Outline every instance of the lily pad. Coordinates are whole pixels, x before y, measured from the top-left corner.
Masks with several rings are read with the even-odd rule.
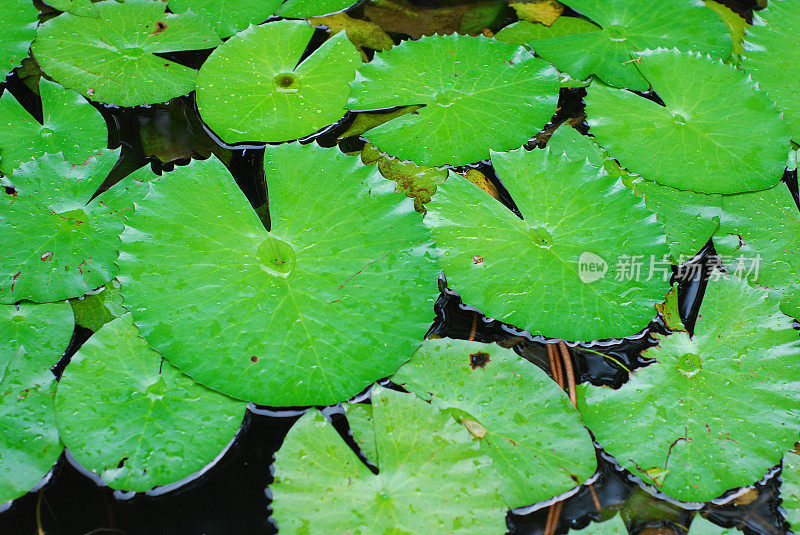
[[[119,284],[115,278],[96,291],[90,292],[86,295],[70,300],[75,317],[75,323],[80,326],[96,332],[104,325],[125,314],[127,310],[124,306]]]
[[[649,272],[649,264],[644,258],[662,258],[668,251],[661,226],[632,192],[591,164],[551,154],[549,149],[526,152],[521,150],[491,155],[494,167],[522,214],[522,219],[467,181],[455,175],[438,187],[438,192],[427,206],[428,212],[424,222],[432,229],[442,267],[452,288],[460,293],[466,303],[480,309],[488,316],[546,336],[577,340],[588,340],[625,336],[644,329],[655,315],[654,305],[662,300],[667,287],[660,277]]]
[[[343,11],[355,4],[354,0],[287,0],[280,8],[277,13],[279,16],[290,18],[300,18],[317,17]]]
[[[785,126],[776,107],[745,74],[723,63],[699,54],[660,49],[642,52],[638,67],[652,83],[666,107],[632,93],[593,83],[586,98],[586,111],[592,134],[622,165],[646,178],[674,188],[712,194],[717,193],[727,194],[768,188],[778,183],[783,173],[789,141]]]
[[[316,411],[309,411],[293,427],[276,455],[275,482],[271,487],[274,496],[273,515],[281,532],[301,532],[309,524],[321,533],[385,533],[388,526],[401,526],[412,533],[440,533],[481,534],[506,532],[506,510],[497,487],[497,476],[491,460],[464,427],[449,416],[414,396],[376,387],[372,393],[372,405],[347,406],[347,414],[363,413],[350,421],[354,435],[372,442],[379,473],[374,475],[343,441],[331,425]]]
[[[45,154],[62,152],[67,160],[73,164],[81,164],[107,145],[108,135],[104,118],[91,104],[74,91],[65,89],[58,84],[41,79],[39,83],[39,91],[41,95],[44,121],[41,125],[19,103],[7,89],[0,98],[0,171],[9,174],[22,163]]]
[[[656,335],[660,345],[644,352],[643,357],[657,360],[655,364],[631,373],[629,381],[618,390],[605,387],[586,387],[579,399],[579,407],[586,423],[605,450],[616,457],[622,466],[674,498],[684,501],[704,502],[720,496],[727,490],[751,484],[762,477],[796,441],[800,430],[800,381],[800,341],[790,318],[779,311],[777,300],[734,277],[724,277],[708,283],[693,337],[682,331],[668,336]]]
[[[789,523],[791,530],[797,532],[800,528],[800,456],[796,449],[786,453],[783,459],[783,463],[781,475],[782,480],[781,493],[782,505],[786,513],[786,519]]]
[[[527,44],[540,39],[553,38],[599,31],[600,27],[587,20],[575,17],[561,16],[548,26],[523,20],[505,27],[496,34],[495,38],[500,41],[520,45]]]
[[[565,4],[600,25],[602,30],[528,41],[536,53],[575,79],[584,79],[594,74],[609,85],[643,91],[653,82],[645,71],[639,72],[633,53],[660,47],[697,51],[718,58],[727,58],[731,52],[731,40],[726,27],[713,11],[698,2],[652,2],[648,0],[566,0]]]
[[[190,13],[176,15],[164,13],[168,4],[159,0],[106,0],[93,4],[97,9],[97,17],[84,17],[70,13],[64,13],[46,22],[39,27],[32,49],[37,60],[45,73],[66,87],[72,89],[93,100],[125,106],[159,103],[193,91],[198,71],[155,55],[161,53],[213,48],[222,43],[213,29],[197,15]]]
[[[43,478],[56,462],[62,450],[56,426],[52,400],[55,390],[55,379],[50,369],[58,360],[70,341],[74,325],[70,306],[65,303],[43,304],[22,303],[18,306],[0,306],[0,404],[0,504],[24,495]]]
[[[591,523],[586,527],[580,530],[571,530],[570,533],[578,533],[586,535],[627,535],[628,531],[623,520],[619,514],[615,514],[611,519],[598,523]]]
[[[179,368],[203,384],[237,398],[269,406],[328,405],[352,397],[374,381],[395,372],[425,334],[432,315],[437,271],[427,232],[409,199],[394,193],[395,184],[336,149],[322,149],[315,145],[286,144],[267,149],[264,168],[269,181],[271,232],[267,232],[224,166],[214,159],[178,168],[165,179],[152,184],[150,193],[127,220],[119,262],[124,301],[148,342]],[[196,336],[196,325],[205,324],[210,336]]]
[[[470,427],[483,430],[475,436],[481,440],[481,447],[493,460],[502,482],[501,489],[509,509],[542,501],[573,488],[593,475],[597,467],[592,440],[566,394],[544,371],[520,357],[512,350],[497,345],[459,340],[439,339],[425,341],[410,359],[392,378],[394,382],[453,415],[455,419]]]
[[[141,491],[178,481],[198,471],[213,461],[238,432],[247,406],[197,384],[166,362],[140,337],[130,315],[126,314],[103,327],[84,344],[72,359],[59,383],[55,403],[56,418],[63,442],[75,459],[84,467],[98,474],[111,488],[130,491]]]
[[[227,38],[246,28],[251,24],[260,24],[270,17],[281,4],[282,0],[169,0],[169,8],[174,13],[182,13],[189,10],[198,15],[215,29],[220,38]]]
[[[92,17],[95,17],[99,14],[92,0],[46,0],[45,3],[58,10],[66,12],[68,11],[77,15]]]
[[[359,68],[359,76],[352,84],[349,105],[352,110],[365,110],[410,105],[425,105],[413,114],[407,114],[369,130],[364,136],[378,148],[392,156],[428,166],[459,165],[476,162],[489,157],[490,150],[504,151],[520,147],[546,123],[555,111],[559,88],[557,72],[547,63],[535,57],[525,48],[482,37],[454,35],[425,37],[415,41],[406,41],[390,50],[376,54],[373,61]]]
[[[752,26],[746,29],[745,50],[742,60],[742,66],[768,95],[777,103],[789,125],[789,131],[795,141],[800,141],[800,89],[795,72],[800,59],[800,23],[796,15],[800,9],[800,0],[781,0],[770,3],[765,10],[754,13]]]
[[[724,528],[713,523],[698,514],[697,514],[692,521],[687,535],[739,535],[743,532],[735,528]]]
[[[0,13],[0,28],[3,28],[3,37],[0,41],[0,81],[4,80],[9,73],[28,55],[31,43],[34,39],[38,22],[38,11],[29,0],[7,0],[4,4],[3,9]]]
[[[48,154],[22,165],[9,178],[14,194],[0,193],[0,248],[5,252],[0,258],[0,303],[11,303],[24,299],[42,302],[56,301],[79,296],[108,282],[117,272],[116,264],[118,236],[123,230],[123,212],[133,210],[133,193],[119,194],[117,190],[124,188],[124,183],[93,199],[94,193],[115,165],[119,152],[104,149],[98,155],[90,157],[81,165],[69,164],[61,154]]]
[[[233,37],[212,53],[201,69],[197,84],[197,103],[203,119],[221,138],[230,143],[246,141],[276,142],[301,138],[337,121],[345,114],[349,82],[353,80],[361,57],[343,31],[330,38],[305,60],[299,62],[314,33],[314,28],[302,21],[279,21],[251,27]]]
[[[735,272],[758,286],[766,288],[781,297],[781,310],[786,314],[800,319],[800,252],[796,246],[800,241],[800,214],[791,194],[783,183],[768,190],[724,197],[720,227],[714,239],[715,247],[729,270]]]

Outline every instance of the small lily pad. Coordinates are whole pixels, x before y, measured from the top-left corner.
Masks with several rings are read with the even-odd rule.
[[[788,452],[784,455],[781,476],[782,480],[781,491],[782,506],[786,512],[786,519],[789,523],[791,530],[795,532],[800,531],[800,456],[796,449]]]
[[[282,0],[169,0],[169,8],[174,13],[182,13],[189,10],[198,15],[215,29],[220,38],[226,38],[234,35],[252,24],[260,24],[269,18],[281,4]]]
[[[194,90],[198,71],[155,55],[161,53],[213,48],[222,43],[213,29],[197,15],[190,13],[177,15],[164,13],[168,4],[159,0],[106,0],[93,4],[97,9],[97,17],[84,17],[71,13],[64,13],[46,22],[39,27],[32,49],[37,60],[45,73],[61,84],[95,101],[127,106],[160,103]]]
[[[627,91],[593,83],[588,92],[586,110],[592,135],[624,166],[647,179],[679,189],[699,192],[728,194],[769,188],[780,181],[785,165],[789,140],[785,125],[776,107],[745,74],[727,65],[696,53],[682,53],[675,50],[658,49],[641,53],[638,67],[652,83],[666,107]]]
[[[98,474],[111,488],[130,491],[142,491],[178,481],[198,471],[213,461],[237,433],[245,413],[246,405],[197,384],[161,358],[139,335],[130,315],[126,314],[103,327],[84,344],[72,359],[59,383],[55,403],[56,416],[62,440],[76,460],[84,467]]]
[[[459,165],[476,162],[489,157],[490,150],[504,151],[520,147],[546,123],[555,111],[559,88],[557,71],[524,48],[479,36],[454,35],[424,37],[416,41],[406,41],[390,50],[376,54],[372,62],[360,67],[357,79],[351,85],[350,110],[365,110],[410,105],[425,105],[414,113],[404,115],[365,132],[365,137],[382,151],[392,156],[428,166]]]
[[[720,496],[727,490],[754,483],[779,462],[785,450],[792,447],[800,431],[800,381],[800,341],[790,318],[779,311],[778,300],[738,279],[726,276],[708,283],[693,337],[682,331],[668,336],[656,335],[660,345],[644,352],[642,357],[655,359],[656,363],[631,373],[629,381],[617,391],[607,387],[586,387],[578,401],[584,420],[604,449],[618,459],[622,466],[674,498],[683,501],[704,502]]]
[[[409,200],[394,192],[395,184],[341,152],[312,145],[286,144],[267,149],[264,166],[268,180],[271,229],[268,233],[225,167],[218,160],[196,161],[153,183],[150,192],[127,220],[119,262],[124,301],[148,342],[179,368],[203,384],[237,398],[272,406],[327,405],[351,398],[377,379],[393,374],[422,339],[430,323],[437,271],[427,232]],[[205,324],[210,336],[196,336],[196,325]]]
[[[597,467],[592,440],[566,394],[544,371],[520,357],[514,351],[495,345],[460,340],[438,339],[425,341],[408,362],[392,376],[393,381],[443,410],[450,412],[457,421],[476,423],[482,427],[481,447],[493,460],[502,482],[501,489],[509,507],[514,508],[536,503],[573,488],[593,475]]]
[[[4,80],[9,73],[28,55],[31,43],[34,39],[38,22],[38,11],[30,0],[5,0],[0,16],[0,28],[3,28],[3,37],[0,41],[0,81]]]
[[[375,387],[372,393],[372,405],[347,406],[348,418],[355,413],[363,413],[349,420],[355,437],[372,442],[379,474],[373,474],[358,458],[321,414],[314,410],[308,412],[294,425],[277,454],[275,464],[275,481],[271,487],[274,498],[272,505],[273,515],[281,532],[300,532],[309,525],[321,533],[383,533],[387,526],[401,526],[410,533],[448,533],[471,534],[504,533],[506,510],[497,487],[498,479],[490,458],[481,451],[480,445],[461,424],[415,396]]]
[[[303,21],[279,21],[251,27],[233,37],[213,52],[201,69],[197,84],[197,102],[203,119],[219,136],[229,143],[248,141],[276,142],[301,138],[337,121],[345,114],[349,83],[354,77],[361,56],[343,32],[330,38],[308,58],[298,64],[315,30]]]
[[[742,531],[735,528],[724,528],[713,523],[703,517],[699,514],[697,514],[692,521],[687,535],[741,535]]]
[[[627,535],[628,531],[622,518],[618,513],[609,520],[598,523],[592,522],[586,527],[580,530],[571,530],[570,533],[579,533],[585,535]]]
[[[107,145],[108,135],[104,118],[91,104],[74,91],[65,89],[58,84],[41,79],[39,83],[39,90],[42,101],[44,123],[40,124],[19,104],[10,91],[6,90],[0,97],[0,171],[7,174],[24,162],[40,157],[47,153],[63,152],[66,159],[73,164],[81,164]]]
[[[488,316],[546,336],[577,340],[588,340],[626,336],[644,329],[655,315],[654,303],[662,301],[667,286],[660,276],[649,273],[649,263],[642,258],[661,258],[668,253],[662,227],[632,192],[589,163],[551,154],[549,149],[526,152],[521,150],[491,155],[494,167],[522,214],[522,219],[478,188],[458,176],[453,176],[441,185],[430,203],[424,221],[432,230],[442,267],[452,288],[461,294],[465,303],[478,308]]]
[[[354,0],[287,0],[280,8],[277,13],[279,16],[290,18],[300,18],[317,17],[339,12],[343,11],[356,3]]]

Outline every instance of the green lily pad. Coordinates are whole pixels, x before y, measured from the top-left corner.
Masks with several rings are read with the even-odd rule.
[[[321,533],[385,533],[388,526],[401,526],[410,533],[448,533],[471,534],[504,533],[506,510],[497,487],[497,476],[491,460],[464,427],[449,416],[414,396],[376,387],[372,393],[372,405],[348,406],[347,413],[354,435],[372,442],[379,473],[374,475],[357,457],[319,412],[311,410],[293,426],[276,456],[272,507],[280,532],[303,532],[309,525]]]
[[[723,197],[723,208],[719,230],[714,238],[715,247],[727,268],[755,284],[768,289],[781,297],[781,310],[786,314],[800,319],[800,251],[796,248],[800,240],[800,215],[791,193],[783,183],[773,188],[757,192]]]
[[[267,149],[264,168],[269,181],[271,232],[267,232],[224,166],[214,159],[179,168],[151,186],[151,193],[139,204],[136,213],[127,219],[119,265],[125,303],[150,344],[198,382],[237,398],[269,406],[328,405],[352,397],[374,381],[395,372],[422,339],[430,322],[437,272],[428,234],[410,200],[394,192],[395,184],[336,149],[322,149],[315,145],[286,144]],[[198,324],[206,325],[210,336],[196,336]]]
[[[713,523],[698,514],[697,514],[692,521],[687,535],[741,535],[742,531],[735,528],[724,528]]]
[[[125,106],[159,103],[193,91],[198,71],[154,55],[160,53],[212,48],[222,43],[213,29],[197,15],[190,13],[177,15],[164,13],[168,4],[159,0],[127,0],[122,3],[112,0],[107,0],[93,4],[97,9],[97,17],[84,17],[70,13],[64,13],[46,22],[39,27],[32,49],[37,60],[45,73],[64,86],[74,90],[93,100]]]
[[[681,53],[675,50],[658,49],[641,54],[639,68],[652,83],[666,107],[632,93],[593,83],[586,98],[586,111],[591,132],[619,163],[643,177],[678,189],[709,193],[735,193],[769,188],[779,182],[783,173],[789,141],[785,126],[775,105],[741,72],[723,63],[695,53]]]
[[[611,519],[598,523],[591,522],[587,527],[580,530],[572,530],[569,532],[579,533],[585,535],[627,535],[628,531],[623,520],[619,514],[615,514]]]
[[[38,11],[29,0],[7,0],[4,4],[3,9],[0,13],[0,28],[3,28],[3,37],[0,41],[0,81],[4,80],[9,73],[28,55],[31,43],[34,39],[38,22]]]
[[[781,492],[782,505],[786,513],[786,520],[789,522],[791,530],[795,532],[800,531],[800,454],[799,456],[796,449],[788,452],[784,455],[781,476],[782,479]]]
[[[752,26],[747,28],[744,46],[745,50],[742,59],[742,66],[768,95],[777,103],[789,125],[789,131],[795,141],[800,141],[800,89],[795,72],[800,59],[800,23],[796,15],[800,7],[800,0],[781,0],[770,3],[765,10],[754,13]]]
[[[197,103],[203,119],[221,138],[230,143],[246,141],[278,142],[301,138],[337,121],[345,114],[349,82],[354,78],[360,56],[343,31],[330,38],[310,56],[298,64],[314,32],[314,28],[302,21],[279,21],[251,27],[230,39],[211,54],[201,69],[197,84]]]
[[[731,40],[726,27],[713,11],[698,2],[652,2],[648,0],[566,0],[565,4],[600,25],[602,30],[559,36],[529,41],[536,53],[575,79],[584,79],[594,74],[609,85],[643,91],[653,82],[646,72],[639,72],[633,53],[660,47],[697,51],[718,58],[727,58],[731,52]]]
[[[382,151],[392,156],[428,166],[461,165],[488,158],[491,150],[504,151],[520,147],[550,119],[556,108],[559,86],[557,72],[549,64],[535,57],[526,49],[481,36],[475,37],[454,35],[423,37],[416,41],[406,41],[388,51],[378,53],[373,61],[359,68],[359,76],[351,85],[349,107],[354,111],[410,105],[425,105],[414,113],[404,115],[365,132],[365,137]]]
[[[654,304],[663,300],[667,286],[660,276],[649,272],[649,258],[661,258],[668,252],[662,228],[633,192],[588,163],[553,155],[549,149],[526,152],[521,150],[491,155],[494,167],[522,214],[522,219],[467,181],[455,175],[444,183],[428,205],[424,222],[432,229],[442,267],[452,288],[460,293],[466,303],[480,309],[488,316],[546,336],[577,340],[589,340],[625,336],[644,329],[655,315]]]
[[[305,18],[322,16],[343,11],[355,4],[354,0],[287,0],[280,8],[277,12],[278,15],[289,18]]]
[[[568,124],[563,124],[553,133],[547,142],[547,146],[553,154],[565,153],[570,160],[577,161],[588,160],[593,167],[603,167],[611,178],[623,178],[623,183],[628,186],[627,175],[613,159],[609,156],[605,150],[596,143],[592,137],[582,134]]]
[[[246,28],[251,24],[260,24],[270,17],[280,5],[282,0],[169,0],[169,8],[174,13],[181,13],[190,10],[195,13],[212,26],[221,38],[227,38]]]
[[[115,165],[119,151],[103,150],[80,165],[69,164],[61,154],[48,154],[22,165],[8,178],[14,189],[14,195],[0,193],[0,248],[5,252],[0,257],[0,303],[11,303],[24,299],[40,302],[51,302],[79,296],[108,282],[116,273],[118,236],[123,230],[123,213],[133,209],[133,192],[118,193],[124,183],[93,199],[94,193]]]
[[[81,16],[94,17],[98,16],[98,11],[91,0],[46,0],[45,3],[60,11],[69,12]]]
[[[139,335],[130,315],[126,314],[104,326],[84,344],[72,359],[59,383],[55,401],[56,417],[62,440],[76,460],[84,467],[98,474],[111,488],[139,492],[178,481],[198,471],[213,461],[237,433],[245,413],[246,405],[197,384],[161,358]]]
[[[127,310],[124,306],[119,282],[115,279],[109,282],[99,289],[84,296],[70,300],[75,317],[75,323],[80,326],[96,332],[104,325],[125,314]]]
[[[631,373],[629,381],[618,390],[605,387],[587,387],[578,401],[584,420],[604,449],[617,458],[622,466],[674,498],[684,501],[704,502],[717,497],[730,489],[751,484],[762,477],[796,441],[800,430],[800,383],[796,379],[800,370],[800,341],[790,318],[779,312],[777,300],[734,277],[724,277],[708,283],[693,338],[683,331],[667,336],[656,335],[660,345],[644,352],[643,357],[656,359],[657,363]]]
[[[40,124],[23,108],[9,91],[5,91],[0,98],[0,171],[7,174],[24,162],[40,157],[47,153],[63,152],[66,159],[73,164],[81,164],[107,145],[108,135],[104,118],[89,102],[73,91],[65,89],[58,84],[41,79],[39,83],[39,89],[42,101],[44,122]]]
[[[500,41],[520,45],[527,44],[535,40],[600,31],[600,27],[590,21],[576,17],[560,16],[549,26],[540,23],[536,23],[523,20],[505,27],[496,34],[495,38]]]
[[[70,341],[74,326],[71,309],[67,303],[40,304],[22,303],[17,307],[0,305],[0,452],[0,504],[24,495],[43,478],[56,462],[62,450],[56,426],[53,403],[56,382],[50,369],[58,360]]]
[[[501,489],[510,509],[535,503],[570,490],[593,475],[597,468],[592,440],[566,394],[544,371],[520,357],[512,350],[497,345],[459,340],[440,339],[425,341],[408,362],[392,376],[393,381],[445,411],[466,425],[478,425],[481,447],[493,460],[502,482]]]

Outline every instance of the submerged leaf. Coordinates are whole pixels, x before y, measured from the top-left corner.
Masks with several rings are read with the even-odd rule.
[[[778,311],[778,302],[767,294],[749,287],[746,282],[730,277],[710,281],[706,290],[693,338],[683,331],[667,336],[657,335],[659,346],[645,351],[642,357],[656,359],[656,363],[632,373],[629,381],[618,390],[605,387],[585,388],[585,402],[579,395],[579,407],[586,423],[604,449],[617,458],[622,466],[674,498],[684,501],[704,502],[720,496],[727,490],[753,483],[780,460],[783,454],[797,440],[800,422],[800,341],[790,318]],[[650,474],[660,473],[659,481]]]
[[[214,159],[179,168],[152,186],[151,191],[127,220],[119,262],[125,303],[148,342],[179,368],[207,386],[241,399],[272,406],[333,404],[353,396],[374,381],[395,371],[424,335],[431,317],[437,270],[430,251],[429,236],[411,202],[394,193],[395,185],[336,149],[322,149],[314,145],[285,144],[267,149],[264,168],[269,181],[271,232],[267,232],[224,166]],[[196,327],[205,324],[210,336],[197,336]]]
[[[526,21],[540,23],[550,27],[560,16],[563,12],[564,8],[563,4],[556,0],[518,0],[520,1],[509,2],[509,4],[516,12],[519,19]]]
[[[473,435],[482,440],[481,447],[491,457],[502,480],[501,490],[509,507],[514,508],[539,502],[571,489],[593,475],[597,467],[592,440],[567,396],[545,372],[508,349],[495,345],[460,340],[441,339],[425,341],[408,362],[392,376],[391,380],[443,410],[450,411],[455,419],[462,422]]]
[[[59,383],[55,403],[56,416],[62,440],[76,460],[84,467],[98,474],[111,488],[141,492],[185,478],[212,462],[235,436],[244,416],[246,405],[197,384],[166,362],[141,337],[128,314],[105,325],[83,345],[71,361]]]
[[[169,0],[169,8],[174,13],[182,13],[189,10],[198,15],[215,29],[220,38],[227,38],[246,28],[251,24],[260,24],[269,18],[281,4],[282,0]]]
[[[338,120],[345,114],[349,83],[355,76],[356,68],[360,61],[359,54],[343,32],[331,37],[310,56],[298,64],[315,30],[303,21],[279,21],[251,27],[233,37],[212,53],[201,69],[197,84],[197,103],[203,119],[221,138],[230,143],[246,141],[274,142],[292,140],[306,136]]]
[[[709,193],[735,193],[769,188],[779,182],[783,173],[789,141],[785,126],[775,105],[741,72],[723,63],[698,54],[659,49],[641,53],[639,66],[667,107],[629,92],[594,83],[588,91],[586,111],[591,132],[620,164],[643,177],[678,189]]]
[[[731,37],[732,45],[732,54],[737,55],[744,53],[743,40],[745,36],[745,28],[750,26],[747,22],[745,18],[720,1],[716,0],[705,0],[705,5],[719,16],[728,28]]]
[[[410,533],[441,533],[480,534],[504,532],[506,511],[497,487],[497,476],[490,458],[481,452],[479,444],[461,424],[415,396],[375,387],[372,393],[372,405],[348,405],[347,412],[355,438],[363,437],[371,443],[372,461],[378,465],[379,473],[374,475],[358,458],[321,414],[312,409],[295,424],[276,455],[275,480],[271,487],[274,496],[273,515],[281,532],[302,532],[304,527],[311,525],[320,533],[388,533],[387,526],[401,526]]]
[[[438,166],[447,164],[460,165],[479,161],[488,157],[491,150],[509,150],[521,146],[547,122],[555,110],[559,87],[557,73],[551,66],[522,48],[482,37],[455,35],[424,37],[416,41],[406,41],[388,51],[377,54],[373,61],[359,68],[359,76],[351,85],[349,107],[353,110],[366,110],[409,105],[425,105],[414,113],[401,116],[366,132],[365,137],[379,149],[394,157],[409,160],[421,165]]]
[[[28,55],[30,45],[36,35],[36,31],[38,11],[30,0],[3,0],[3,7],[0,11],[0,26],[3,30],[3,35],[0,41],[0,81],[4,80],[9,73]]]
[[[159,0],[127,0],[122,3],[115,0],[105,0],[94,4],[98,12],[98,17],[84,17],[69,13],[62,14],[46,22],[39,27],[32,49],[37,60],[45,73],[66,87],[77,91],[92,100],[126,106],[159,103],[190,92],[194,89],[198,71],[154,55],[161,53],[213,48],[221,43],[214,30],[198,16],[191,13],[177,15],[165,13],[167,4]]]

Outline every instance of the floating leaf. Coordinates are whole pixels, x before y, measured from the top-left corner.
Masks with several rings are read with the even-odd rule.
[[[529,42],[538,55],[552,63],[575,79],[585,79],[594,73],[609,85],[644,91],[653,81],[646,72],[639,73],[632,52],[661,47],[697,51],[718,58],[727,58],[731,51],[731,40],[725,25],[711,10],[696,2],[652,2],[648,0],[566,0],[566,4],[602,27],[600,31],[548,38]]]
[[[720,227],[714,239],[715,247],[729,270],[759,286],[766,287],[782,297],[781,310],[788,315],[800,319],[800,254],[796,245],[800,242],[800,214],[791,193],[783,183],[773,188],[757,192],[724,197]]]
[[[524,20],[505,27],[494,37],[498,40],[519,45],[531,43],[535,40],[594,32],[600,31],[600,27],[582,18],[564,16],[557,19],[549,26],[542,24],[529,22]]]
[[[215,29],[220,38],[226,38],[232,36],[252,24],[260,24],[270,17],[280,5],[282,0],[169,0],[169,8],[174,13],[182,13],[189,10],[198,15]]]
[[[61,453],[52,400],[55,390],[55,378],[50,370],[67,346],[73,331],[73,318],[69,305],[61,303],[39,305],[22,303],[18,306],[0,306],[0,452],[0,504],[12,500],[26,493],[38,483],[52,467]]]
[[[776,184],[783,174],[789,141],[785,125],[773,103],[741,72],[720,62],[698,54],[659,49],[641,54],[639,68],[652,83],[666,107],[632,93],[594,83],[588,92],[586,111],[591,132],[620,164],[648,179],[679,189],[708,193],[734,193],[768,188]]]
[[[587,535],[627,535],[628,532],[624,522],[619,514],[616,514],[609,520],[604,521],[600,523],[591,523],[586,527],[580,530],[574,532]]]
[[[453,35],[425,37],[415,41],[408,41],[388,51],[377,54],[374,60],[360,68],[358,78],[351,85],[350,109],[364,110],[416,104],[426,105],[414,113],[405,115],[370,130],[364,135],[370,142],[391,156],[412,161],[421,165],[437,166],[446,164],[459,165],[479,161],[488,157],[490,150],[509,150],[521,146],[547,122],[555,110],[559,85],[556,69],[522,48],[482,37]]]
[[[331,404],[352,397],[378,378],[390,375],[402,364],[425,333],[430,320],[437,270],[430,251],[429,236],[410,203],[394,193],[395,185],[336,149],[322,149],[314,145],[287,144],[268,149],[264,167],[269,180],[271,232],[267,232],[224,166],[214,159],[175,169],[166,180],[159,180],[128,221],[119,262],[125,303],[148,342],[181,369],[205,385],[238,398],[270,406]],[[198,324],[206,325],[210,336],[195,336]]]
[[[483,430],[481,447],[491,457],[502,480],[501,490],[509,507],[514,508],[542,501],[573,488],[593,475],[596,465],[592,440],[567,396],[545,372],[508,349],[495,345],[460,340],[440,339],[425,341],[408,362],[391,378],[394,382],[451,414],[462,423],[471,422],[479,424]]]
[[[345,12],[332,15],[315,18],[308,23],[316,27],[326,27],[333,36],[345,30],[348,38],[361,54],[363,61],[368,61],[369,57],[363,49],[366,47],[378,51],[391,49],[394,45],[394,41],[379,25],[372,22],[350,17]]]
[[[372,406],[347,406],[348,418],[360,412],[360,416],[349,419],[354,435],[372,442],[379,474],[374,474],[363,464],[326,420],[316,410],[309,411],[292,428],[276,456],[275,467],[276,480],[271,487],[274,496],[273,515],[281,532],[301,532],[309,524],[321,533],[384,533],[388,526],[401,526],[410,533],[440,533],[481,534],[506,532],[505,508],[497,487],[497,476],[490,458],[482,453],[479,444],[462,425],[415,396],[375,387],[372,393]]]
[[[548,26],[552,25],[560,16],[563,13],[564,5],[556,0],[524,0],[522,1],[509,2],[509,5],[516,11],[517,15],[521,20],[538,23]]]
[[[739,535],[743,532],[735,528],[724,528],[713,523],[703,517],[699,514],[697,514],[692,521],[687,535]]]
[[[161,358],[139,335],[130,315],[126,314],[104,326],[84,344],[72,359],[59,383],[55,403],[58,428],[65,446],[82,466],[98,474],[112,488],[139,492],[178,481],[200,470],[214,460],[236,434],[241,424],[246,405],[197,384]]]
[[[669,336],[655,335],[660,345],[644,352],[642,357],[655,359],[657,363],[631,373],[629,381],[619,390],[603,387],[587,387],[584,402],[579,395],[579,406],[585,421],[605,450],[616,457],[623,467],[677,500],[703,502],[718,497],[729,489],[751,484],[762,477],[796,441],[800,430],[800,381],[800,341],[790,318],[779,312],[777,300],[733,277],[725,277],[708,284],[693,337],[682,331]]]
[[[96,332],[104,325],[125,314],[127,310],[124,306],[119,284],[117,280],[113,280],[95,292],[91,292],[84,296],[70,300],[75,317],[75,323],[80,326]]]
[[[230,39],[211,54],[201,69],[197,84],[197,101],[203,120],[228,143],[247,141],[284,141],[304,137],[340,119],[346,111],[348,84],[355,76],[355,70],[360,61],[358,52],[343,33],[333,36],[310,56],[298,64],[314,32],[313,28],[301,21],[279,21],[249,28]]]
[[[621,178],[627,187],[630,180],[616,162],[608,156],[607,152],[595,142],[593,137],[582,134],[568,124],[564,124],[557,129],[547,141],[547,145],[553,154],[565,153],[570,160],[577,161],[587,160],[595,167],[603,167],[611,178]]]
[[[522,219],[466,181],[454,176],[444,183],[427,207],[428,213],[424,221],[433,231],[441,265],[452,288],[460,293],[466,303],[480,309],[488,316],[546,336],[578,340],[590,340],[623,336],[637,332],[647,326],[655,314],[654,303],[662,301],[666,285],[659,277],[648,273],[649,267],[641,258],[661,258],[668,251],[661,226],[630,190],[587,162],[576,162],[551,154],[549,149],[527,152],[521,149],[513,152],[492,154],[492,163],[522,214]]]
[[[42,101],[44,122],[40,124],[19,104],[10,91],[6,90],[0,98],[0,171],[7,174],[24,162],[51,153],[63,152],[66,159],[73,164],[81,164],[107,145],[108,135],[104,118],[95,108],[80,95],[42,78],[39,83],[39,89]]]
[[[29,0],[5,0],[0,16],[0,26],[3,30],[3,36],[0,42],[0,81],[4,80],[9,73],[28,55],[30,45],[36,35],[36,31],[38,11]]]
[[[98,17],[98,11],[91,0],[46,0],[45,3],[60,11],[68,12],[68,11],[77,15],[92,17]]]
[[[198,71],[154,55],[160,53],[213,48],[221,42],[214,31],[198,16],[191,13],[177,15],[165,13],[166,3],[159,0],[127,0],[123,3],[111,0],[94,3],[98,13],[97,17],[83,17],[69,13],[62,14],[41,25],[31,49],[45,73],[66,87],[77,91],[93,100],[125,106],[158,103],[191,92],[195,86]]]
[[[786,519],[789,523],[791,530],[797,532],[800,528],[800,455],[796,449],[788,452],[784,455],[781,476],[782,480],[781,491],[782,506],[786,513]]]
[[[289,18],[300,18],[317,17],[331,14],[345,10],[355,3],[354,0],[287,0],[278,11],[278,15]]]
[[[789,130],[795,141],[800,141],[800,91],[795,74],[796,67],[800,61],[800,22],[796,16],[800,7],[800,0],[781,0],[770,3],[765,10],[753,13],[753,25],[746,30],[745,50],[741,65],[758,83],[760,88],[768,93],[783,112],[783,116],[789,125]]]
[[[116,273],[118,236],[123,229],[123,211],[132,211],[132,193],[117,193],[122,184],[92,200],[94,193],[115,165],[119,151],[104,150],[80,165],[72,165],[60,155],[47,154],[16,169],[9,179],[15,191],[14,195],[0,193],[0,249],[5,252],[0,257],[0,303],[13,303],[23,298],[45,303],[79,296],[108,282]]]

